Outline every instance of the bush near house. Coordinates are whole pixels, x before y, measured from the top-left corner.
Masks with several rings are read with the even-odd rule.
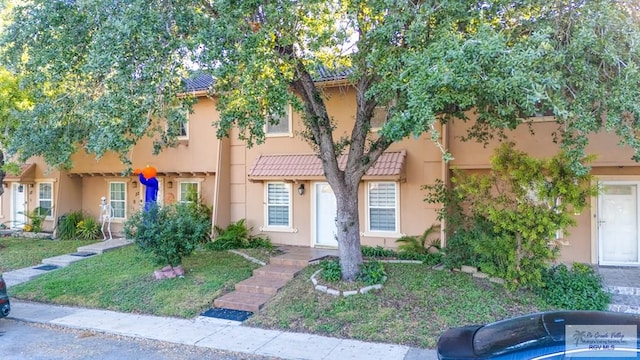
[[[62,240],[70,240],[74,239],[85,240],[94,240],[100,237],[100,224],[96,219],[82,211],[78,210],[79,211],[74,211],[61,216],[57,225],[58,238]]]
[[[592,267],[579,263],[574,263],[570,270],[566,265],[562,264],[547,269],[543,274],[543,279],[544,285],[540,287],[537,291],[550,305],[563,309],[590,310],[606,310],[611,300],[611,295],[604,291],[601,278]]]
[[[207,244],[208,249],[215,250],[241,249],[246,248],[272,248],[273,246],[268,238],[263,235],[256,236],[251,234],[254,228],[250,227],[247,227],[245,218],[229,225],[225,228],[214,226],[214,241]]]
[[[574,213],[580,211],[586,204],[588,198],[596,193],[596,189],[590,184],[591,176],[587,174],[582,175],[572,172],[569,159],[563,151],[550,159],[535,159],[516,149],[514,143],[508,143],[497,149],[491,161],[492,167],[488,174],[470,174],[455,170],[452,179],[453,187],[448,189],[442,181],[424,188],[429,191],[426,202],[444,204],[438,218],[446,220],[448,239],[445,254],[445,264],[449,267],[457,267],[461,265],[476,265],[484,272],[505,279],[507,288],[529,287],[534,288],[544,285],[543,276],[550,263],[557,258],[561,244],[556,237],[559,231],[566,234],[569,227],[575,225]]]
[[[142,250],[152,255],[159,265],[169,265],[173,267],[181,264],[184,257],[193,253],[200,244],[204,243],[210,239],[211,221],[211,208],[199,203],[179,203],[163,207],[152,206],[146,211],[140,211],[132,215],[124,224],[124,230],[127,237],[135,240],[136,245]]]

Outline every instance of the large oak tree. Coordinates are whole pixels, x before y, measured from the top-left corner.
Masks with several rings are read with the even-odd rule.
[[[184,79],[195,65],[216,78],[212,91],[219,100],[219,136],[227,135],[234,126],[249,145],[264,141],[263,123],[282,114],[288,103],[303,114],[304,136],[320,156],[327,179],[336,194],[339,250],[344,279],[355,279],[362,261],[359,236],[358,189],[363,174],[394,141],[429,132],[437,145],[436,123],[477,113],[468,137],[484,141],[506,129],[514,128],[536,113],[554,112],[559,127],[555,135],[575,161],[574,171],[588,171],[580,165],[589,133],[602,130],[613,131],[640,156],[639,126],[640,36],[637,5],[632,1],[598,0],[449,1],[411,0],[248,0],[244,1],[222,0],[196,1],[176,0],[33,0],[13,11],[14,23],[3,35],[3,61],[23,79],[22,86],[31,92],[35,106],[23,114],[8,149],[25,157],[40,155],[54,165],[68,165],[70,155],[80,147],[99,156],[110,150],[118,151],[125,161],[129,150],[142,135],[156,136],[158,148],[171,143],[171,135],[153,119],[182,122],[181,108],[193,99],[179,97]],[[357,95],[352,130],[347,136],[334,133],[334,123],[325,106],[325,93],[313,82],[319,68],[346,70]],[[375,107],[386,107],[388,120],[378,133],[371,132],[371,120]],[[346,153],[346,167],[340,170],[337,158]],[[451,156],[442,148],[445,160]]]

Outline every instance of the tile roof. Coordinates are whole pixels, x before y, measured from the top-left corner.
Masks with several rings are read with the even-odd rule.
[[[320,158],[315,154],[285,154],[281,155],[263,154],[256,159],[250,170],[248,175],[251,180],[282,179],[282,178],[299,179],[324,178],[324,172]],[[383,153],[373,166],[367,170],[365,177],[373,177],[377,178],[382,177],[398,179],[404,177],[404,166],[406,154],[405,150]],[[339,165],[342,170],[346,163],[346,154],[339,157]]]
[[[210,89],[214,82],[212,76],[208,74],[202,73],[197,74],[193,74],[195,75],[191,77],[184,80],[185,86],[185,91],[190,92],[205,91]]]
[[[3,181],[10,182],[33,183],[35,176],[35,166],[37,165],[33,164],[24,164],[20,165],[19,174],[14,174],[6,173],[5,177],[4,177]]]
[[[210,74],[198,73],[189,78],[184,79],[185,90],[188,92],[206,91],[210,89],[214,82],[213,78]],[[342,80],[347,78],[353,71],[349,68],[335,69],[329,69],[325,67],[319,67],[314,75],[314,81],[319,82]]]

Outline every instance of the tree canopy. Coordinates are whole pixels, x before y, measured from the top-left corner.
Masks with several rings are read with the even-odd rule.
[[[2,35],[2,58],[12,72],[21,76],[21,86],[30,92],[35,105],[24,112],[7,148],[25,157],[40,155],[53,165],[69,164],[70,155],[80,146],[98,156],[111,149],[124,156],[142,135],[156,136],[158,148],[171,142],[172,134],[152,120],[184,121],[182,111],[193,99],[178,96],[184,90],[182,81],[195,67],[214,76],[220,114],[219,135],[227,135],[234,125],[249,145],[263,141],[263,124],[290,104],[303,114],[304,136],[321,157],[325,172],[338,200],[338,237],[344,276],[353,279],[361,262],[357,207],[357,188],[364,173],[391,143],[428,132],[437,143],[436,123],[478,114],[468,137],[484,141],[524,122],[537,113],[554,113],[559,127],[555,135],[574,162],[573,170],[583,173],[587,170],[581,164],[589,132],[615,131],[640,160],[640,143],[638,139],[640,39],[638,8],[633,1],[598,0],[510,1],[351,0],[347,1],[306,0],[186,1],[182,0],[34,0],[13,9],[13,23]],[[348,79],[357,92],[352,133],[338,138],[326,109],[323,92],[312,81],[320,68],[348,69]],[[376,106],[388,109],[388,120],[378,133],[371,132],[371,119]],[[339,169],[337,159],[341,153],[349,155],[345,169]]]

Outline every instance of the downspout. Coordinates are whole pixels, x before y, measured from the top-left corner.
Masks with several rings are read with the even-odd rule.
[[[219,199],[218,195],[220,190],[222,159],[222,148],[223,140],[219,138],[218,140],[217,153],[217,160],[215,174],[215,181],[213,197],[213,210],[212,215],[211,234],[213,234],[213,230],[218,220],[220,204],[218,203]]]
[[[445,187],[449,188],[451,184],[450,183],[450,168],[449,161],[445,161],[444,158],[441,163],[441,179],[443,180]],[[445,151],[448,152],[449,150],[449,136],[448,132],[449,122],[442,123],[441,137],[442,135],[442,144]],[[445,232],[446,224],[446,220],[443,218],[440,225],[440,244],[441,248],[446,247],[446,230]]]

